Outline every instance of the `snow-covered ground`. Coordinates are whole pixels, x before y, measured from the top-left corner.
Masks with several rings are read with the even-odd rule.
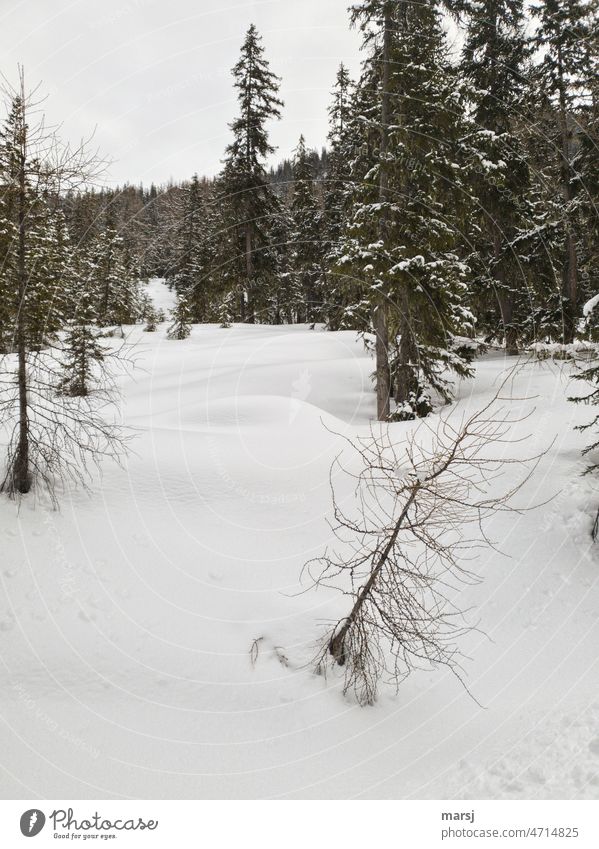
[[[59,513],[28,499],[20,507],[0,501],[0,614],[2,746],[2,797],[282,798],[591,798],[599,795],[599,550],[590,544],[589,532],[599,492],[594,478],[582,478],[585,436],[573,430],[591,411],[568,403],[569,366],[548,361],[524,364],[514,383],[514,395],[537,398],[513,402],[516,409],[536,408],[526,427],[532,438],[518,449],[524,456],[556,441],[520,498],[525,504],[556,497],[537,512],[498,518],[491,530],[506,555],[489,551],[475,564],[483,583],[464,591],[464,607],[475,605],[483,634],[474,632],[466,641],[468,683],[480,707],[446,671],[416,673],[396,693],[385,688],[375,708],[361,708],[341,694],[341,679],[314,676],[309,663],[325,624],[339,613],[338,597],[327,591],[301,593],[301,567],[330,541],[329,468],[344,435],[366,434],[374,412],[370,359],[353,333],[312,332],[305,327],[196,327],[189,341],[167,341],[164,324],[156,335],[135,331],[139,370],[122,380],[125,420],[139,432],[125,467],[106,466],[101,486],[64,495]],[[479,360],[475,380],[460,384],[458,411],[477,409],[491,396],[507,365],[499,355]],[[158,306],[168,306],[170,294],[156,281],[151,287]],[[391,425],[398,442],[413,424]]]

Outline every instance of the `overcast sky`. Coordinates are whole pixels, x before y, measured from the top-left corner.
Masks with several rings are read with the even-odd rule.
[[[280,148],[276,158],[289,155],[302,131],[311,147],[325,144],[329,96],[339,62],[344,61],[354,73],[360,62],[358,34],[348,28],[347,0],[263,0],[259,2],[218,2],[214,0],[0,0],[0,71],[13,82],[18,61],[24,64],[29,84],[40,82],[48,96],[46,111],[50,120],[63,122],[62,136],[74,141],[96,128],[95,141],[104,153],[116,159],[110,173],[113,182],[161,182],[189,177],[193,172],[210,175],[218,172],[223,151],[230,138],[228,125],[238,111],[230,71],[237,58],[246,29],[254,21],[262,35],[272,70],[283,78],[282,95],[286,103],[282,122],[272,127],[272,141]]]

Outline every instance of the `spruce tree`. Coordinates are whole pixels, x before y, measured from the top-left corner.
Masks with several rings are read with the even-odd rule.
[[[73,309],[72,297],[75,284],[75,257],[64,215],[56,203],[39,202],[30,217],[26,260],[29,278],[26,297],[27,301],[28,344],[31,349],[38,350],[56,342],[60,330],[68,319]]]
[[[292,239],[292,266],[296,281],[296,292],[299,297],[295,307],[299,322],[315,322],[322,313],[322,281],[323,265],[321,235],[321,213],[315,195],[314,189],[313,170],[303,134],[295,152],[293,163],[293,182],[291,212],[293,224]]]
[[[585,300],[595,296],[599,291],[599,252],[597,248],[599,241],[599,10],[596,6],[595,11],[594,22],[585,45],[589,84],[586,96],[580,103],[578,114],[579,146],[575,163],[576,170],[573,188],[576,197],[577,215],[580,231],[580,272],[582,293]],[[594,339],[598,338],[599,311],[593,310],[592,322]]]
[[[18,237],[18,228],[15,215],[15,198],[14,191],[5,191],[6,181],[10,179],[10,164],[8,142],[9,127],[0,131],[0,182],[4,188],[0,192],[0,354],[11,352],[15,350],[15,335],[18,304],[15,287]]]
[[[338,70],[329,113],[330,128],[328,136],[329,148],[325,181],[323,218],[322,223],[323,253],[325,257],[326,274],[324,280],[324,317],[330,330],[337,330],[343,326],[345,309],[349,302],[344,278],[336,272],[335,265],[338,255],[337,248],[350,210],[352,163],[356,142],[361,135],[355,124],[357,113],[354,102],[354,87],[348,71],[342,63]]]
[[[576,163],[580,144],[577,116],[580,100],[589,96],[593,85],[596,62],[590,61],[587,51],[589,42],[596,44],[596,13],[593,9],[593,3],[585,0],[541,0],[532,6],[536,22],[534,40],[540,55],[538,74],[540,95],[549,114],[551,124],[550,137],[554,147],[554,179],[559,187],[562,210],[563,251],[561,276],[563,301],[567,305],[564,316],[563,342],[573,341],[579,314],[580,284],[579,254],[581,233],[577,221],[577,207],[576,198],[577,180]]]
[[[326,175],[325,204],[325,220],[331,237],[334,242],[339,235],[341,223],[345,217],[346,207],[347,187],[351,173],[351,161],[354,150],[355,140],[352,125],[354,117],[354,87],[347,68],[341,63],[337,73],[335,87],[332,94],[332,101],[329,111],[329,129],[328,138],[329,146]]]
[[[404,13],[404,5],[386,0],[364,0],[351,8],[352,23],[360,25],[366,45],[373,45],[375,80],[376,78],[375,109],[372,116],[378,132],[378,156],[374,178],[377,184],[376,205],[366,203],[358,213],[365,224],[367,216],[371,215],[377,232],[371,235],[382,245],[388,240],[388,222],[390,211],[390,179],[388,158],[390,143],[392,115],[392,94],[393,90],[392,67],[400,20]],[[384,283],[380,279],[372,284],[373,300],[373,325],[375,337],[377,410],[377,418],[385,422],[390,416],[391,373],[389,359],[389,335],[388,292],[384,292]],[[370,262],[367,266],[367,273],[375,268]],[[370,180],[370,174],[363,174],[364,180]],[[367,188],[366,195],[372,195]]]
[[[177,296],[177,302],[172,314],[172,323],[168,329],[167,334],[168,338],[172,340],[182,340],[186,339],[190,336],[192,319],[188,293],[180,291]]]
[[[185,196],[182,220],[179,228],[177,249],[178,255],[174,274],[170,279],[176,291],[184,295],[191,310],[200,314],[193,317],[198,321],[205,321],[204,311],[201,306],[203,301],[202,278],[204,271],[201,256],[202,227],[205,216],[204,203],[199,180],[197,174],[192,177],[191,185],[185,188]],[[198,309],[192,309],[195,304]]]
[[[97,379],[98,364],[102,364],[106,355],[106,348],[102,345],[97,328],[97,318],[94,293],[90,291],[89,281],[83,281],[74,316],[68,324],[64,335],[62,368],[63,374],[59,384],[59,390],[66,395],[73,397],[87,397]]]
[[[1,138],[0,169],[6,208],[13,224],[16,237],[9,247],[11,256],[6,266],[10,274],[6,285],[12,296],[15,314],[14,346],[17,354],[17,395],[16,440],[10,444],[6,475],[0,488],[10,494],[24,494],[30,491],[32,480],[30,457],[30,417],[28,361],[28,286],[30,294],[33,281],[29,279],[27,263],[29,226],[38,204],[35,188],[39,172],[39,162],[30,155],[29,131],[23,78],[21,76],[21,87],[12,100],[11,107]]]
[[[276,266],[276,258],[270,248],[269,229],[279,210],[279,203],[269,184],[265,168],[266,158],[275,151],[269,141],[267,123],[280,118],[283,102],[278,98],[279,80],[270,70],[256,26],[252,25],[248,31],[242,47],[240,59],[233,69],[234,82],[240,107],[240,116],[232,123],[233,141],[227,148],[221,183],[222,198],[227,208],[230,245],[235,262],[229,268],[233,286],[237,293],[240,320],[253,322],[257,314],[268,306],[268,289],[272,284]]]
[[[103,326],[119,326],[136,323],[141,318],[141,296],[139,272],[135,267],[134,261],[122,237],[116,229],[112,210],[107,208],[105,225],[95,240],[91,249],[93,259],[97,298],[97,310],[99,323]]]
[[[279,214],[273,219],[270,229],[270,241],[275,260],[273,284],[270,288],[271,296],[268,316],[270,321],[275,324],[290,324],[298,321],[300,312],[306,312],[302,301],[301,282],[295,271],[293,264],[295,257],[294,230],[295,225],[292,214],[286,204],[281,204]]]
[[[0,425],[9,436],[6,467],[0,489],[15,497],[28,493],[36,481],[44,485],[54,499],[56,483],[68,478],[84,482],[87,462],[97,463],[100,456],[118,456],[124,448],[118,426],[106,422],[103,413],[107,395],[100,405],[68,402],[68,396],[59,393],[60,379],[55,350],[47,345],[55,343],[58,330],[75,301],[76,281],[72,275],[75,266],[64,220],[59,211],[59,202],[67,188],[84,183],[97,173],[98,162],[83,146],[75,151],[63,145],[55,134],[47,130],[30,96],[26,93],[22,68],[19,88],[15,92],[0,138],[0,180],[4,196],[2,213],[7,216],[8,226],[2,226],[3,233],[11,229],[16,237],[8,243],[8,256],[3,257],[6,276],[3,281],[14,316],[13,348],[17,356],[3,360],[0,372]]]
[[[466,153],[462,148],[464,104],[463,90],[448,59],[439,11],[434,4],[393,3],[371,0],[354,7],[353,18],[361,23],[367,42],[373,45],[374,61],[365,70],[374,83],[370,88],[374,104],[363,117],[373,143],[360,153],[366,167],[355,195],[355,211],[344,242],[342,266],[363,280],[365,297],[374,308],[373,322],[377,357],[378,418],[388,419],[392,376],[399,419],[426,415],[438,398],[447,401],[451,394],[448,370],[464,376],[470,373],[468,363],[454,350],[454,336],[472,328],[472,317],[464,303],[467,269],[460,257],[463,197],[468,196],[459,165]]]
[[[460,67],[470,83],[474,125],[467,140],[471,150],[470,175],[477,208],[470,231],[474,250],[473,264],[476,274],[474,301],[477,307],[479,331],[504,342],[508,354],[517,353],[525,318],[530,312],[526,274],[515,244],[525,252],[523,233],[536,227],[532,179],[521,129],[524,123],[530,120],[529,48],[524,29],[524,0],[461,0],[459,7],[466,17],[466,35]],[[493,306],[493,301],[499,307],[499,316]]]

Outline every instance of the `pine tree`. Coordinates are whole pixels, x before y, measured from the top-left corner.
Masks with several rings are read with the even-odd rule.
[[[228,292],[217,306],[216,315],[218,321],[220,325],[221,329],[229,329],[234,319],[235,309],[233,292]]]
[[[157,330],[158,324],[164,320],[164,316],[163,312],[155,307],[154,303],[147,293],[144,293],[142,300],[142,317],[145,324],[144,328],[144,332],[156,332]]]
[[[270,303],[268,317],[270,322],[276,324],[290,324],[298,321],[298,304],[303,308],[300,281],[293,268],[294,254],[294,245],[293,241],[294,225],[293,217],[286,204],[281,204],[279,213],[272,221],[269,233],[271,249],[275,258],[274,273],[272,285],[269,289],[270,293]]]
[[[322,273],[323,263],[321,237],[321,214],[315,195],[313,181],[313,171],[303,134],[295,152],[293,163],[293,185],[291,211],[293,224],[292,239],[293,245],[291,261],[296,280],[296,289],[299,296],[295,309],[299,321],[315,322],[322,313]]]
[[[10,144],[10,127],[0,131],[0,184],[4,187],[0,193],[0,354],[4,354],[15,350],[15,334],[18,305],[16,289],[18,230],[15,214],[15,198],[14,191],[6,191],[4,188],[11,179]]]
[[[594,20],[593,3],[586,0],[542,0],[532,6],[537,22],[534,39],[541,58],[538,70],[540,93],[545,102],[552,124],[550,137],[554,144],[554,178],[559,186],[563,209],[562,226],[563,238],[562,271],[561,275],[563,300],[567,307],[564,317],[563,341],[567,343],[573,341],[579,309],[579,267],[580,233],[576,219],[576,189],[577,185],[576,164],[580,143],[576,118],[577,108],[581,98],[589,95],[593,82],[593,63],[588,61],[587,46],[590,40],[596,44],[596,19]]]
[[[75,283],[75,259],[65,218],[60,208],[47,202],[37,204],[30,217],[26,256],[29,279],[26,296],[28,323],[27,332],[29,348],[39,350],[56,341],[60,330],[68,319],[73,307],[72,300]]]
[[[30,461],[30,420],[28,374],[28,341],[27,336],[28,314],[27,306],[28,290],[34,281],[29,280],[27,264],[29,223],[33,216],[37,201],[33,184],[37,181],[39,164],[29,153],[29,129],[26,117],[27,105],[25,98],[23,76],[20,90],[13,98],[10,111],[1,138],[0,168],[6,208],[14,225],[16,238],[10,247],[11,258],[6,266],[10,275],[6,287],[12,291],[15,308],[15,321],[14,344],[17,355],[17,369],[18,405],[16,442],[9,447],[7,470],[1,489],[12,494],[24,494],[30,491],[32,480]]]
[[[273,218],[279,213],[279,203],[270,186],[265,169],[266,157],[275,151],[269,141],[266,125],[269,121],[280,118],[283,103],[278,97],[279,79],[271,72],[256,28],[252,24],[245,38],[240,59],[232,70],[241,110],[239,116],[231,126],[234,138],[226,151],[225,165],[221,179],[222,198],[227,207],[229,236],[235,264],[229,267],[233,288],[237,291],[240,320],[253,322],[260,310],[267,307],[269,297],[268,290],[272,283],[277,260],[269,246],[269,231]]]
[[[18,95],[14,100],[5,127],[0,133],[0,183],[4,188],[0,205],[0,248],[2,252],[0,271],[0,347],[5,350],[14,349],[17,313],[23,313],[25,323],[22,328],[28,348],[39,350],[54,341],[68,310],[67,294],[71,285],[72,251],[65,219],[55,200],[44,188],[39,164],[29,151],[27,133],[29,128],[23,126],[22,104]],[[18,281],[22,273],[26,276],[21,297]],[[24,168],[26,172],[21,190],[20,171]],[[20,232],[22,226],[26,230],[23,238]]]
[[[589,84],[587,95],[579,105],[579,138],[580,144],[575,162],[576,172],[573,181],[573,189],[576,199],[577,208],[576,213],[580,231],[580,271],[582,294],[585,300],[595,296],[599,290],[599,252],[597,248],[599,241],[599,11],[596,5],[590,34],[585,44]],[[599,312],[594,309],[590,323],[595,340],[599,336],[597,324],[599,319]]]
[[[223,245],[220,238],[220,234],[223,228],[222,216],[213,189],[204,188],[197,202],[197,219],[196,232],[191,243],[190,267],[195,275],[195,281],[188,291],[188,300],[194,324],[215,321],[215,306],[218,300],[219,287],[221,283],[220,266],[223,260]]]
[[[89,281],[84,281],[73,319],[68,323],[63,343],[64,358],[62,364],[63,376],[59,384],[59,390],[66,395],[73,397],[88,397],[96,378],[97,364],[102,364],[106,355],[106,349],[99,340],[99,334],[96,329],[97,318],[94,295],[90,288]]]
[[[179,229],[177,250],[178,256],[174,275],[170,278],[176,291],[184,295],[197,321],[205,320],[204,292],[202,292],[202,278],[204,271],[201,255],[201,243],[203,235],[202,227],[205,216],[204,202],[199,180],[197,174],[192,177],[191,184],[185,190],[185,197],[182,221]]]
[[[346,67],[341,63],[337,74],[335,87],[332,96],[332,103],[329,109],[329,131],[328,136],[329,148],[326,175],[325,210],[327,226],[334,241],[340,233],[340,226],[344,217],[347,188],[351,173],[351,163],[355,141],[352,131],[352,112],[354,105],[352,80]]]
[[[521,128],[530,116],[531,89],[528,81],[530,51],[524,29],[524,0],[462,0],[458,7],[466,16],[467,25],[461,67],[472,86],[473,116],[475,124],[467,139],[471,149],[470,174],[478,208],[470,230],[474,249],[473,264],[477,272],[475,295],[480,330],[492,338],[502,336],[508,353],[517,353],[525,317],[530,313],[525,266],[516,249],[516,242],[524,255],[523,233],[537,228],[539,222],[535,220],[532,178]],[[499,317],[493,307],[494,300],[499,308]]]
[[[437,396],[446,401],[450,398],[449,369],[460,375],[469,375],[469,365],[454,349],[454,336],[471,328],[472,318],[464,303],[466,268],[460,257],[461,198],[467,194],[461,173],[464,95],[453,68],[449,64],[438,10],[434,5],[369,1],[354,7],[354,19],[360,22],[368,42],[373,43],[375,62],[365,70],[373,80],[374,106],[362,117],[375,143],[362,157],[367,167],[355,195],[355,210],[343,248],[343,266],[363,280],[366,297],[374,309],[373,324],[376,338],[378,413],[380,419],[388,418],[392,370],[398,419],[419,416],[429,413]],[[397,339],[392,360],[389,364],[390,341]]]
[[[66,479],[85,480],[86,462],[97,463],[100,456],[119,456],[124,445],[118,426],[105,422],[102,411],[110,392],[99,407],[93,404],[70,404],[66,395],[60,395],[55,351],[47,346],[64,320],[65,310],[72,307],[76,281],[70,277],[73,267],[66,224],[58,211],[58,202],[67,187],[83,183],[95,173],[98,161],[82,147],[74,151],[63,145],[55,134],[47,131],[42,117],[31,126],[30,121],[36,113],[36,105],[25,91],[24,76],[21,68],[19,87],[12,99],[11,107],[0,137],[0,181],[4,196],[2,214],[6,216],[16,237],[8,243],[3,285],[14,313],[13,345],[16,357],[3,361],[0,371],[0,420],[3,430],[9,434],[6,469],[0,489],[15,497],[28,493],[36,481],[44,485],[54,499],[56,482]],[[3,224],[2,232],[12,229]]]
[[[371,213],[378,232],[372,236],[380,243],[385,243],[388,237],[389,199],[389,168],[388,157],[390,142],[392,99],[392,62],[394,58],[394,43],[398,38],[400,13],[403,17],[403,5],[384,0],[364,0],[352,8],[352,23],[359,23],[364,35],[366,45],[374,44],[376,83],[376,111],[373,117],[378,124],[378,158],[375,179],[378,184],[376,198],[378,206],[370,205],[370,211],[362,210],[362,222]],[[388,294],[384,291],[382,279],[374,283],[375,296],[373,300],[373,323],[375,338],[377,406],[378,419],[385,422],[390,416],[391,377],[389,352]],[[365,174],[363,178],[368,179],[369,175]],[[370,263],[367,267],[370,272]]]
[[[116,230],[112,211],[108,208],[105,225],[95,240],[91,249],[94,264],[97,296],[97,312],[100,325],[107,326],[134,324],[141,318],[141,297],[139,273],[135,268],[134,262],[121,235]]]
[[[352,92],[344,147],[342,152],[348,165],[348,175],[338,214],[339,230],[336,239],[331,239],[331,247],[327,263],[329,278],[335,280],[331,290],[333,319],[329,321],[329,326],[357,330],[369,345],[369,334],[373,329],[373,312],[372,291],[369,283],[352,260],[352,251],[346,252],[353,243],[348,240],[355,212],[355,205],[364,194],[368,185],[373,199],[380,193],[380,186],[377,176],[377,165],[380,143],[380,101],[376,94],[379,90],[380,64],[376,50],[372,51],[363,63],[362,72]],[[335,308],[335,301],[340,305]]]
[[[330,330],[337,330],[343,326],[345,309],[349,304],[344,278],[336,273],[335,266],[338,255],[337,250],[346,220],[349,216],[351,189],[352,161],[354,157],[356,141],[360,138],[359,129],[354,125],[358,110],[354,102],[354,87],[348,71],[342,63],[338,71],[329,112],[330,127],[328,136],[329,150],[325,182],[324,205],[322,226],[323,234],[323,252],[326,258],[326,272],[324,282],[325,319]]]
[[[183,340],[188,338],[191,333],[192,316],[187,293],[180,291],[177,296],[177,302],[172,314],[173,321],[167,332],[168,338],[172,340]]]

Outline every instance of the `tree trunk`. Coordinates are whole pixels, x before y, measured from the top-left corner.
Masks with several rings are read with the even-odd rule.
[[[418,389],[415,385],[413,367],[417,358],[412,331],[410,317],[409,299],[404,285],[402,285],[400,296],[400,306],[401,310],[400,321],[400,337],[397,363],[395,377],[395,399],[398,404],[410,403],[412,394]]]
[[[26,259],[26,231],[27,215],[26,178],[27,132],[24,111],[25,107],[23,98],[23,109],[19,157],[18,210],[19,232],[17,269],[19,303],[18,308],[16,334],[17,340],[19,409],[18,444],[12,471],[11,489],[22,494],[28,493],[32,485],[29,465],[29,433],[27,375],[26,318],[26,294],[27,282]],[[24,99],[24,90],[21,95]]]
[[[247,319],[249,323],[254,323],[254,318],[252,302],[253,261],[252,244],[252,233],[250,223],[245,223],[245,253],[246,275],[247,309]]]
[[[514,296],[506,280],[505,270],[502,266],[502,245],[503,235],[494,220],[491,224],[493,232],[493,249],[495,262],[493,272],[494,279],[497,283],[497,289],[496,293],[504,331],[505,350],[508,355],[519,355],[518,347],[517,332],[513,323],[514,315]]]
[[[386,304],[382,298],[375,309],[374,316],[374,322],[376,338],[376,372],[377,394],[377,416],[379,421],[388,421],[390,414],[390,402],[391,386],[389,360],[388,356],[389,342]]]
[[[385,296],[381,295],[375,308],[374,319],[376,342],[377,417],[379,421],[389,420],[390,412],[391,378],[389,362],[389,340],[387,306],[385,302]],[[389,6],[387,6],[384,24],[384,35],[382,59],[381,137],[380,150],[380,171],[379,194],[381,203],[387,203],[389,186],[388,171],[386,160],[389,144],[390,90],[390,66],[392,39],[392,20]],[[385,243],[387,235],[386,210],[382,210],[380,222],[380,230],[381,240]]]
[[[564,343],[569,344],[573,342],[576,328],[577,305],[578,293],[578,263],[576,242],[574,237],[568,226],[568,231],[566,235],[565,258],[563,273],[562,288],[564,298],[568,301],[569,308],[568,312],[564,315]]]
[[[346,659],[345,641],[350,628],[356,620],[364,604],[368,599],[377,580],[397,541],[400,532],[410,509],[416,500],[421,484],[417,483],[413,488],[409,498],[400,515],[389,539],[378,561],[374,564],[368,580],[362,588],[358,591],[354,605],[348,617],[343,621],[343,625],[337,629],[330,641],[328,648],[331,655],[339,666],[345,665]]]
[[[565,254],[562,275],[562,295],[568,303],[568,310],[564,313],[563,328],[563,343],[568,344],[574,340],[576,325],[578,290],[578,263],[576,241],[570,226],[570,222],[566,220]],[[562,192],[566,209],[566,215],[569,215],[569,206],[573,199],[572,182],[572,171],[570,157],[570,135],[568,125],[568,112],[566,96],[566,83],[563,70],[561,50],[558,46],[559,125],[561,154],[561,170]]]

